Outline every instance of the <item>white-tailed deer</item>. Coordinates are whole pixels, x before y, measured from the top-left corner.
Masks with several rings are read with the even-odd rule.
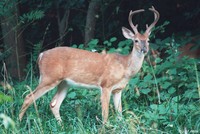
[[[122,31],[125,38],[133,40],[134,45],[131,54],[126,56],[118,54],[107,54],[105,53],[101,54],[73,48],[67,47],[58,47],[44,52],[39,55],[38,61],[40,73],[40,82],[34,91],[26,96],[19,115],[19,119],[21,120],[28,107],[36,100],[47,92],[51,90],[58,85],[57,92],[50,103],[50,107],[55,117],[59,121],[61,121],[60,112],[59,113],[60,106],[66,95],[68,87],[77,87],[96,88],[101,90],[101,96],[102,114],[104,124],[108,120],[109,107],[109,103],[111,94],[113,94],[113,99],[115,108],[118,112],[122,112],[121,100],[121,96],[122,90],[127,84],[130,78],[134,76],[140,69],[142,65],[145,55],[149,49],[149,37],[151,30],[155,25],[159,19],[159,13],[153,7],[148,9],[153,12],[155,17],[154,21],[146,30],[144,34],[140,34],[137,29],[137,25],[132,24],[132,16],[138,13],[145,11],[144,9],[134,11],[130,11],[128,19],[130,25],[134,33],[130,30],[122,26]]]

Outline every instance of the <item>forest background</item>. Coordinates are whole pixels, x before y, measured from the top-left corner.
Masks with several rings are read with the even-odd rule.
[[[200,1],[196,0],[50,0],[0,0],[0,66],[1,70],[0,79],[1,83],[0,90],[0,118],[2,119],[0,123],[0,132],[5,133],[53,133],[57,132],[70,133],[75,133],[79,132],[86,133],[174,133],[181,133],[185,132],[196,133],[200,133],[200,109],[199,105],[200,89],[199,79],[200,71],[199,63],[200,49]],[[126,55],[131,51],[132,46],[132,42],[124,38],[121,31],[121,27],[124,26],[129,28],[128,17],[130,10],[147,9],[153,6],[160,12],[160,19],[155,28],[153,29],[150,41],[151,50],[147,56],[141,70],[137,76],[131,79],[122,96],[124,109],[123,114],[123,120],[117,120],[116,114],[111,103],[110,123],[106,126],[102,126],[100,110],[99,91],[71,89],[68,92],[67,98],[61,107],[61,114],[64,119],[65,124],[64,128],[59,126],[53,116],[47,103],[50,101],[55,92],[49,93],[37,101],[37,106],[32,106],[27,112],[26,119],[19,123],[18,114],[25,95],[35,88],[38,82],[38,77],[37,58],[40,52],[58,46],[66,46],[75,47],[91,51],[95,49],[98,53],[105,49],[108,53],[117,52]],[[152,12],[147,11],[133,17],[133,24],[139,24],[140,31],[145,30],[145,25],[153,22],[153,16]]]

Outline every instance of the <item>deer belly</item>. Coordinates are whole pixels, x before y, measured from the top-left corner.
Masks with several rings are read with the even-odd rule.
[[[82,88],[93,89],[101,89],[101,87],[97,85],[93,84],[87,84],[79,82],[77,82],[71,79],[65,79],[65,80],[70,87],[78,88]]]

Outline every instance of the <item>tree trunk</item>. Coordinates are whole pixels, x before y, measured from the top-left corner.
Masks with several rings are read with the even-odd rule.
[[[100,6],[100,0],[91,0],[89,4],[89,5],[87,13],[86,23],[85,30],[85,40],[84,44],[87,45],[89,41],[93,38],[94,38],[94,34],[95,30],[96,20],[98,17],[97,12],[98,14],[98,10]]]
[[[18,17],[19,13],[18,8],[16,3],[15,3],[9,12],[12,14],[10,14],[8,13],[1,17],[1,25],[3,40],[5,47],[9,50],[10,54],[10,55],[6,60],[6,64],[7,70],[10,76],[19,80],[23,79],[22,78],[25,74],[24,70],[26,65],[25,48],[23,40],[22,35],[20,32],[18,22]]]
[[[60,43],[58,44],[62,46],[64,43],[64,36],[66,35],[68,26],[68,22],[70,10],[69,8],[63,10],[65,10],[64,12],[60,10],[59,1],[56,2],[57,14],[57,22],[58,24],[59,38]]]

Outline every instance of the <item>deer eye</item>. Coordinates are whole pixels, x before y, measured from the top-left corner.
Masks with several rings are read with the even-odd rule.
[[[135,43],[138,43],[140,41],[136,40],[135,39]]]

